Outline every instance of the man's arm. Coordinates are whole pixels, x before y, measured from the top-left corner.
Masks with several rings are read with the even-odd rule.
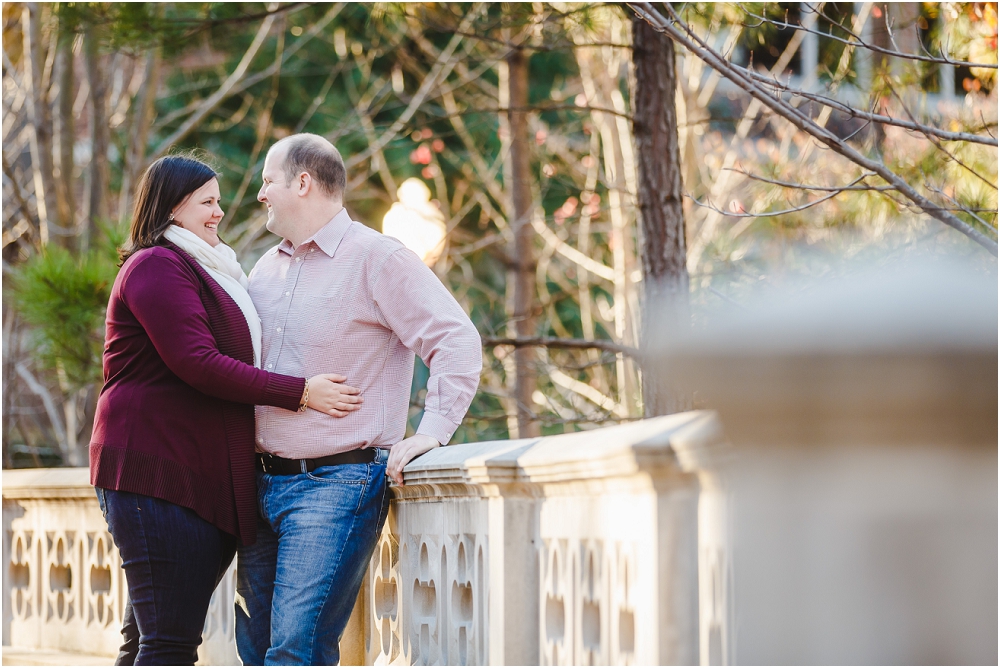
[[[415,436],[394,446],[389,461],[389,473],[397,483],[402,484],[402,468],[416,456],[449,441],[465,416],[477,390],[482,368],[481,338],[468,316],[440,280],[412,251],[401,249],[391,255],[379,272],[373,287],[373,296],[377,310],[387,326],[426,363],[430,371],[423,416]]]

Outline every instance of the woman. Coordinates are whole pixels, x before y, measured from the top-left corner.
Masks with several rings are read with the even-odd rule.
[[[254,464],[254,404],[269,405],[293,411],[316,409],[339,418],[360,407],[356,389],[339,384],[345,377],[327,374],[305,379],[260,371],[260,322],[246,289],[247,281],[232,250],[221,243],[216,229],[222,217],[217,176],[204,162],[174,155],[151,164],[140,183],[129,238],[122,251],[123,264],[115,282],[108,307],[104,364],[105,385],[99,398],[91,444],[91,479],[125,567],[131,605],[123,631],[126,638],[118,664],[194,665],[212,592],[233,559],[237,545],[254,542],[257,521]]]

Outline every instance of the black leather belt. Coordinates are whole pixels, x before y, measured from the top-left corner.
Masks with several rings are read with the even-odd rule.
[[[311,472],[320,467],[347,464],[365,464],[372,463],[376,456],[376,448],[365,448],[313,459],[288,459],[265,453],[256,452],[256,466],[259,471],[274,475],[292,475]]]

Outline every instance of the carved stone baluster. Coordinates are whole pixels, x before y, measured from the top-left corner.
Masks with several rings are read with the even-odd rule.
[[[45,550],[45,559],[43,569],[43,577],[46,583],[45,588],[46,609],[45,616],[47,623],[55,618],[65,625],[73,620],[76,610],[76,598],[73,585],[74,573],[72,558],[75,546],[75,532],[64,530],[46,531]]]
[[[577,588],[578,593],[576,648],[577,663],[581,665],[608,665],[606,644],[605,640],[608,636],[606,616],[607,609],[604,576],[605,567],[602,541],[592,539],[583,542],[578,553],[579,561]]]
[[[85,540],[86,551],[83,563],[85,620],[87,625],[95,624],[100,627],[109,627],[117,621],[116,617],[115,592],[113,586],[113,575],[120,567],[110,534],[106,532],[87,532]]]
[[[397,538],[391,534],[388,522],[380,538],[372,559],[369,571],[368,607],[370,612],[367,653],[370,664],[383,664],[395,662],[400,653],[401,640],[399,630],[400,621],[399,562],[399,547]]]
[[[38,601],[36,596],[38,588],[38,565],[37,544],[34,533],[30,530],[12,530],[11,535],[11,554],[8,580],[11,586],[10,609],[14,620],[22,624],[38,614]]]

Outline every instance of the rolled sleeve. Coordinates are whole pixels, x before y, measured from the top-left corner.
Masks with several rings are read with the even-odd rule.
[[[427,435],[434,438],[442,445],[447,445],[454,433],[460,425],[453,422],[448,418],[436,413],[425,411],[415,434]]]

